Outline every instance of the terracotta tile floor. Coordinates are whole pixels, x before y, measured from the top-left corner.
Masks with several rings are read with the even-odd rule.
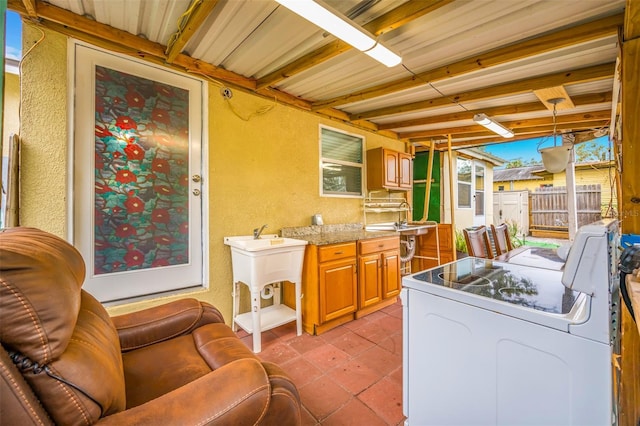
[[[262,350],[258,357],[279,364],[293,379],[300,393],[303,407],[302,416],[302,425],[351,425],[355,426],[400,425],[405,421],[402,412],[402,305],[398,302],[374,313],[331,330],[316,337],[305,333],[297,337],[294,322],[262,333]],[[246,345],[252,347],[251,336],[241,330],[237,333]]]

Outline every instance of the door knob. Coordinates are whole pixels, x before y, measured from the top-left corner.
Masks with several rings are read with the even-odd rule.
[[[200,182],[202,179],[200,175],[193,175],[192,179],[194,183],[195,182]]]

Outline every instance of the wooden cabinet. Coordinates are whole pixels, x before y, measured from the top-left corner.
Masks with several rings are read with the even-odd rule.
[[[352,319],[357,308],[357,267],[356,242],[343,243],[319,246],[311,245],[306,248],[303,269],[302,291],[303,327],[305,331],[311,334],[318,334],[337,325]]]
[[[358,307],[361,313],[368,313],[366,309],[379,304],[388,299],[398,295],[400,291],[400,266],[399,237],[387,237],[359,241],[358,272]]]
[[[418,257],[437,257],[437,250],[435,232],[431,231],[426,234],[421,235],[417,238],[416,255],[412,261],[411,268],[412,272],[428,269],[454,260],[455,252],[455,240],[451,224],[438,224],[438,234],[440,245],[440,253],[439,262],[434,259],[422,259]]]
[[[303,270],[302,291],[303,329],[310,334],[319,334],[336,326],[367,314],[395,302],[401,286],[400,273],[399,237],[393,236],[351,242],[319,246],[310,244],[306,249]]]
[[[347,314],[355,312],[357,308],[357,288],[356,284],[357,272],[355,258],[355,251],[354,253],[344,256],[339,255],[337,259],[326,261],[321,261],[319,265],[320,309],[320,319],[321,323],[333,320]],[[322,250],[329,250],[341,254],[346,254],[355,244],[351,243],[348,250],[344,250],[344,245],[339,245],[320,248],[320,259],[322,259]],[[332,259],[337,256],[333,255]]]
[[[377,148],[367,151],[367,187],[369,191],[378,189],[399,190],[412,190],[412,158],[410,154],[391,150],[384,148]]]

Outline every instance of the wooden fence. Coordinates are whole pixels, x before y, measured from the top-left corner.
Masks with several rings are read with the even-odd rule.
[[[566,187],[550,187],[548,188],[540,188],[530,193],[529,200],[530,222],[529,228],[532,236],[563,236],[568,235],[568,200]],[[597,185],[579,185],[576,187],[577,227],[600,220],[602,216],[601,211],[601,186]]]

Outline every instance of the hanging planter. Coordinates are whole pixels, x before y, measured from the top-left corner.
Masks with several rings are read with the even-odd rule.
[[[546,170],[551,173],[559,173],[566,169],[566,167],[570,158],[570,154],[572,146],[570,145],[556,145],[556,126],[557,104],[563,102],[565,98],[553,98],[546,101],[553,104],[553,138],[554,146],[538,150],[542,158],[543,165]]]
[[[539,151],[541,155],[544,168],[551,173],[558,173],[565,170],[569,160],[571,149],[571,145],[561,145],[540,149]]]

